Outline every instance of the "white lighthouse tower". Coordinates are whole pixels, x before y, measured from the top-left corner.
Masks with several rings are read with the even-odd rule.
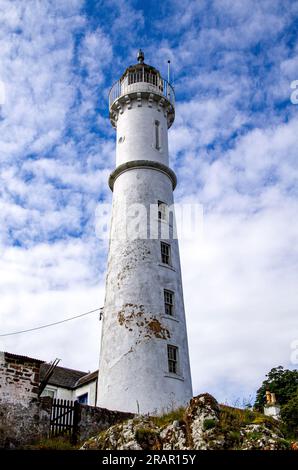
[[[103,318],[98,385],[97,406],[123,411],[146,413],[159,413],[185,404],[192,396],[192,390],[178,242],[174,234],[173,191],[176,185],[176,176],[169,166],[168,143],[168,129],[173,123],[175,114],[174,91],[170,84],[162,78],[158,70],[144,63],[144,54],[140,49],[137,64],[129,67],[111,89],[109,98],[110,120],[117,133],[116,166],[109,179],[109,185],[113,193],[113,201],[105,300]]]

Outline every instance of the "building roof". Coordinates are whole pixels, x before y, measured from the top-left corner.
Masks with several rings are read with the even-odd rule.
[[[51,376],[47,382],[47,384],[69,389],[73,389],[80,386],[91,382],[97,379],[98,375],[98,370],[91,373],[67,368],[63,367],[56,366]],[[51,365],[42,360],[36,359],[26,356],[5,352],[1,352],[4,356],[5,360],[15,360],[23,363],[28,362],[35,363],[37,367],[40,366],[40,383],[44,379],[48,370],[50,369]]]
[[[77,387],[81,386],[81,385],[89,383],[95,380],[97,380],[98,376],[98,370],[95,371],[86,375],[82,377],[77,381],[76,386]]]
[[[65,388],[71,389],[75,388],[77,381],[88,374],[87,372],[80,371],[66,368],[57,366],[54,370],[53,373],[48,381],[48,384],[58,386]],[[50,367],[50,364],[43,363],[40,367],[40,379],[41,381],[45,378],[46,373]]]

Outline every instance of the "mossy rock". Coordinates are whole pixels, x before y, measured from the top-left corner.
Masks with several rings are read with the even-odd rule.
[[[157,450],[161,448],[160,440],[159,437],[159,433],[154,429],[147,427],[142,427],[144,428],[140,428],[136,429],[135,434],[135,438],[142,448],[143,449],[148,449]]]
[[[214,419],[205,419],[203,423],[203,427],[204,431],[205,431],[215,428],[215,427],[217,424],[216,420]]]

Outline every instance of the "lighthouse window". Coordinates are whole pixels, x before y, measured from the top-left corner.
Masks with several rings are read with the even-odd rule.
[[[165,314],[168,315],[173,316],[174,314],[174,293],[171,291],[165,289],[164,292],[164,296]]]
[[[161,201],[158,201],[158,219],[161,220],[166,221],[167,219],[167,204]]]
[[[160,123],[157,119],[154,124],[155,140],[155,148],[158,150],[160,150]]]
[[[161,255],[162,263],[169,265],[171,264],[171,248],[169,244],[162,242],[161,243]]]
[[[178,372],[178,349],[177,347],[168,345],[168,364],[169,372],[172,373],[177,374]]]

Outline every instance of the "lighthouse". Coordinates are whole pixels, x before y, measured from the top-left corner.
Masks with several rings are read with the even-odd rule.
[[[112,212],[105,297],[103,312],[97,398],[97,406],[127,412],[156,414],[166,412],[186,404],[192,396],[192,389],[178,241],[176,236],[173,192],[177,183],[176,175],[169,166],[168,131],[175,119],[175,97],[173,87],[164,79],[156,68],[144,62],[144,53],[140,50],[135,65],[129,66],[118,81],[112,86],[109,96],[110,121],[116,132],[116,166],[109,178],[109,186],[113,194]]]

